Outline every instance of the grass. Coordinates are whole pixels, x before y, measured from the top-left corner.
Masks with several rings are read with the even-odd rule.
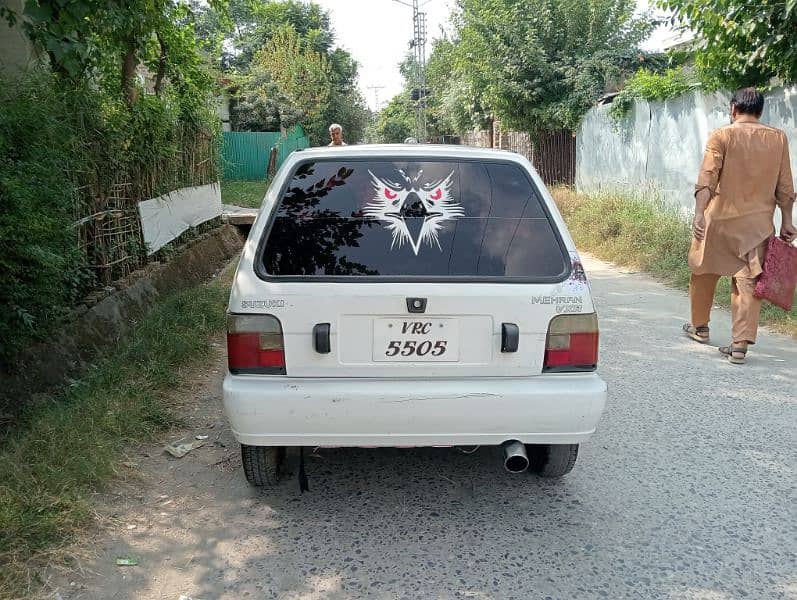
[[[269,184],[265,181],[225,180],[221,182],[221,191],[222,203],[242,207],[259,208]]]
[[[602,259],[648,272],[681,289],[688,289],[690,270],[687,263],[687,255],[691,239],[689,223],[674,209],[655,199],[608,193],[586,195],[577,193],[569,188],[554,188],[553,195],[578,247]],[[794,308],[788,313],[764,301],[760,322],[782,332],[797,336],[797,294]],[[730,307],[730,278],[722,277],[718,285],[715,300],[721,306]]]
[[[0,597],[15,597],[30,584],[28,572],[35,573],[35,564],[54,548],[70,539],[92,519],[91,495],[113,478],[124,446],[150,440],[179,421],[165,400],[168,390],[174,387],[181,367],[210,355],[212,335],[223,330],[229,275],[225,279],[183,291],[163,301],[136,327],[136,333],[65,391],[36,403],[37,408],[24,414],[20,427],[5,440],[0,450]]]

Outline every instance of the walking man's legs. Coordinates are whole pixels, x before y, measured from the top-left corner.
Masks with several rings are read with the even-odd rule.
[[[700,275],[692,274],[690,281],[689,292],[691,308],[691,322],[692,326],[697,327],[707,326],[710,319],[710,315],[717,283],[719,279],[719,275],[711,274],[704,274]]]
[[[732,341],[734,345],[746,347],[748,343],[753,344],[756,340],[762,300],[754,296],[755,278],[733,277],[732,281],[731,296],[732,328]]]

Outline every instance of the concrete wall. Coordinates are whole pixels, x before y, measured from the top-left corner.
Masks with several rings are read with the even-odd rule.
[[[167,263],[153,263],[104,290],[102,295],[93,295],[74,310],[68,324],[59,332],[53,334],[50,341],[31,346],[19,355],[11,371],[0,370],[0,415],[15,415],[38,395],[58,388],[70,377],[78,377],[95,357],[108,350],[133,331],[142,318],[157,302],[173,292],[195,285],[208,279],[225,265],[242,248],[244,240],[233,226],[225,225],[192,242]],[[0,436],[4,424],[0,418]]]
[[[0,19],[0,76],[12,76],[27,68],[32,63],[33,52],[32,47],[28,39],[21,31],[19,21],[13,28],[9,28],[5,19]],[[18,15],[22,14],[24,0],[0,0],[0,6],[8,7]]]
[[[728,124],[730,92],[706,94],[697,92],[664,102],[636,102],[628,116],[619,125],[607,114],[611,105],[595,107],[585,117],[577,136],[576,186],[579,191],[592,192],[604,190],[631,192],[657,190],[670,204],[687,209],[693,209],[693,191],[708,135],[714,129]],[[767,94],[762,121],[785,131],[789,138],[793,173],[797,177],[797,87],[777,89]]]
[[[217,99],[217,113],[222,123],[222,131],[231,131],[231,122],[230,105],[231,99],[229,93],[224,90],[221,95]]]

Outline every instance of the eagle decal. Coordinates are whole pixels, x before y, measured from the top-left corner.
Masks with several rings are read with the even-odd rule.
[[[410,177],[402,170],[398,170],[402,180],[380,179],[369,170],[374,191],[374,198],[364,206],[363,215],[368,218],[381,221],[392,234],[391,250],[409,244],[416,256],[424,243],[442,250],[438,236],[445,222],[465,215],[460,204],[453,200],[451,193],[453,170],[444,178],[428,182],[421,182],[422,170],[414,177]]]

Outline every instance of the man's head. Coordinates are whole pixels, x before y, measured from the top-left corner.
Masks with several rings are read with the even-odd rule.
[[[764,102],[764,98],[762,94],[753,87],[738,89],[733,95],[730,102],[731,116],[731,122],[734,122],[739,116],[744,115],[760,118],[763,111]]]
[[[342,125],[335,123],[329,126],[329,132],[332,144],[333,145],[341,145],[343,141],[342,136]]]

